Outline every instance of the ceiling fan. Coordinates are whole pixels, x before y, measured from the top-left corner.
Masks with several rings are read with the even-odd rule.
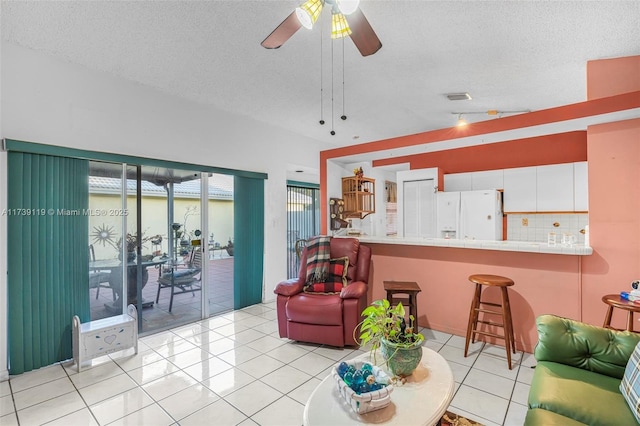
[[[268,36],[260,44],[267,49],[276,49],[280,47],[303,26],[311,30],[325,5],[331,8],[332,18],[332,26],[331,37],[335,39],[350,36],[355,45],[363,56],[373,55],[383,46],[366,18],[359,7],[359,0],[307,0],[297,8]]]

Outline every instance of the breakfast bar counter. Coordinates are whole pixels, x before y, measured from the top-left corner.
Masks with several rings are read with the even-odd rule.
[[[579,256],[590,255],[594,252],[591,247],[580,244],[574,244],[571,246],[565,246],[558,244],[551,246],[546,243],[536,242],[514,241],[500,241],[457,239],[431,238],[406,238],[390,236],[385,237],[381,237],[365,235],[353,235],[363,243],[372,244],[381,244],[436,247],[444,247],[470,249],[506,251],[567,255],[577,255]]]
[[[558,315],[579,320],[582,316],[582,292],[595,291],[598,302],[602,296],[596,289],[584,290],[582,280],[584,272],[582,266],[584,259],[598,256],[597,250],[581,245],[570,247],[561,245],[549,246],[545,243],[526,242],[384,237],[362,235],[355,237],[372,249],[372,265],[369,283],[369,301],[386,298],[384,281],[407,281],[416,282],[422,290],[417,296],[418,316],[417,321],[420,326],[460,336],[465,336],[468,319],[469,308],[475,288],[468,278],[475,274],[489,274],[507,277],[514,281],[515,285],[509,288],[509,294],[517,349],[531,352],[538,338],[534,319],[539,315],[550,312]],[[499,303],[501,292],[489,289],[482,293],[490,302]],[[604,304],[601,312],[604,319]]]

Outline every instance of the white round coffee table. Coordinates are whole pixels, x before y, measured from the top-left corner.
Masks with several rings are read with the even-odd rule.
[[[367,424],[390,424],[406,426],[419,425],[434,425],[441,419],[453,398],[455,385],[452,371],[445,359],[433,350],[423,347],[423,354],[421,363],[404,385],[395,387],[391,395],[391,404],[382,409],[363,414],[356,414],[338,392],[337,385],[331,374],[323,380],[313,392],[305,406],[303,420],[304,426],[329,426]],[[355,360],[363,360],[372,361],[369,353],[358,356]],[[377,357],[378,364],[383,364],[382,357],[379,353]]]

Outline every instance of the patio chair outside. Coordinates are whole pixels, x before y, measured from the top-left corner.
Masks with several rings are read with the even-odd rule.
[[[111,286],[110,282],[111,278],[111,270],[91,270],[89,273],[89,287],[90,289],[94,288],[97,289],[96,294],[96,299],[98,299],[100,290],[102,288],[110,289],[112,292],[113,300],[115,301],[117,297],[115,289]],[[95,253],[93,245],[89,245],[90,261],[95,262]]]
[[[172,309],[174,295],[190,293],[194,296],[196,291],[201,291],[202,250],[200,246],[193,247],[187,268],[181,269],[173,268],[168,271],[163,273],[158,279],[158,290],[156,300],[156,304],[159,302],[160,292],[163,288],[170,288],[171,292],[169,308],[170,313]]]

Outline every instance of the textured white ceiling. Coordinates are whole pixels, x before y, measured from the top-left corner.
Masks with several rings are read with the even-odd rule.
[[[107,72],[167,92],[276,125],[335,146],[366,142],[452,126],[455,122],[454,111],[537,110],[586,100],[586,64],[588,60],[640,54],[640,1],[389,1],[361,0],[361,8],[384,45],[376,55],[362,58],[349,38],[344,43],[346,121],[342,121],[342,41],[334,42],[335,97],[333,115],[331,111],[331,43],[326,32],[329,11],[323,11],[323,24],[311,31],[302,28],[279,50],[266,50],[259,44],[297,5],[298,1],[86,1],[2,2],[1,32],[4,40],[57,56],[89,68]],[[324,126],[320,126],[320,27],[325,27],[323,47],[324,95]],[[446,99],[444,93],[469,91],[474,100],[453,102]],[[484,114],[468,117],[471,122],[490,119]],[[336,135],[330,136],[332,116]]]

